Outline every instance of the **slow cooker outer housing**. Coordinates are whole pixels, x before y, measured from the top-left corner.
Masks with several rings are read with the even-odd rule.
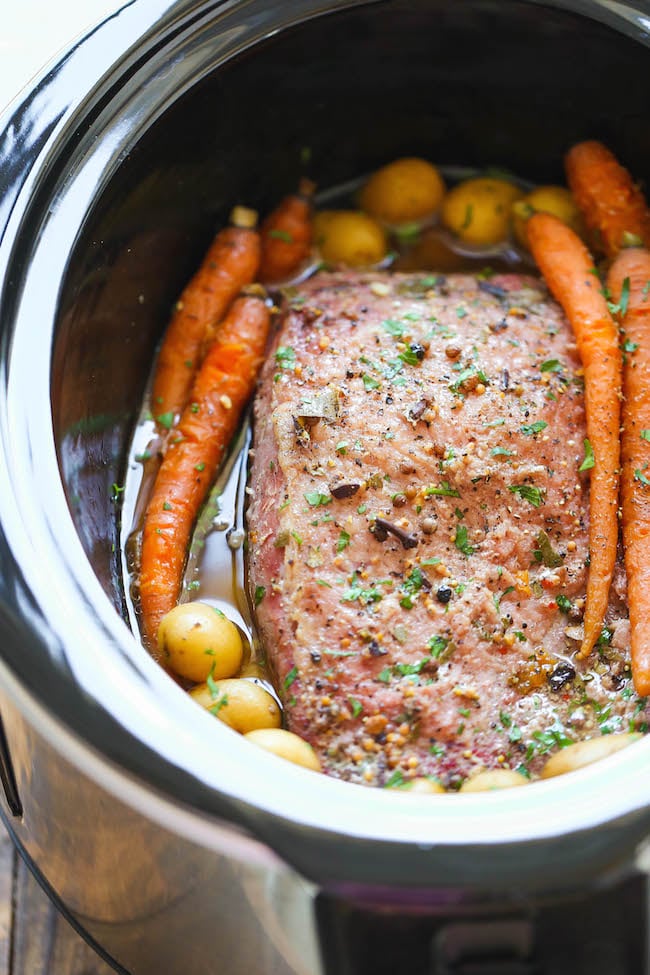
[[[302,912],[318,887],[364,902],[443,913],[454,905],[508,903],[611,881],[631,869],[649,830],[647,775],[648,741],[578,775],[510,793],[435,799],[366,790],[312,775],[255,751],[196,709],[141,650],[122,621],[123,595],[117,553],[119,515],[111,487],[123,480],[127,441],[168,306],[233,200],[267,208],[295,184],[307,157],[318,183],[329,186],[402,153],[420,153],[445,163],[503,164],[538,181],[559,180],[561,153],[577,138],[601,136],[642,176],[649,157],[648,14],[640,7],[582,2],[544,5],[512,0],[350,3],[183,2],[171,5],[137,0],[109,19],[52,68],[4,121],[1,277],[2,286],[1,519],[2,712],[21,812],[10,823],[19,843],[78,917],[124,963],[145,974],[147,952],[134,952],[123,927],[188,901],[187,865],[215,891],[220,870],[251,872],[241,903],[269,906],[278,884],[293,892],[284,899]],[[123,856],[159,872],[166,897],[140,890],[138,907],[130,903],[135,884],[125,882],[120,919],[103,915],[115,864],[96,854],[107,837],[127,836]],[[82,891],[90,860],[98,878],[94,901]],[[318,964],[313,931],[304,950],[308,972]],[[260,943],[273,944],[271,919],[265,917]],[[76,878],[60,867],[75,857],[82,863]]]

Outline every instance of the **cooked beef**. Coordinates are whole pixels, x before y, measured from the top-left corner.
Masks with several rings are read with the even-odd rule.
[[[623,570],[618,569],[607,625],[596,652],[585,662],[576,661],[588,563],[588,473],[580,473],[585,427],[582,372],[568,324],[540,281],[520,275],[420,277],[384,273],[320,273],[285,296],[285,313],[263,375],[255,410],[255,438],[249,513],[249,579],[261,637],[285,705],[288,727],[313,743],[328,773],[355,782],[383,785],[432,774],[452,788],[478,767],[516,767],[535,776],[547,754],[568,741],[646,725],[646,704],[635,696],[630,679]]]

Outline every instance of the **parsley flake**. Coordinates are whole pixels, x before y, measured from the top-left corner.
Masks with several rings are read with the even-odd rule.
[[[332,499],[331,495],[319,492],[307,492],[304,496],[309,505],[313,507],[325,506],[331,503]]]
[[[376,389],[380,387],[380,382],[376,379],[367,373],[362,374],[362,380],[366,391],[370,391]]]
[[[507,488],[511,493],[516,494],[524,500],[528,501],[530,503],[535,507],[540,507],[543,501],[543,490],[532,485],[511,485]]]
[[[529,436],[533,436],[547,428],[548,425],[546,421],[540,420],[530,424],[523,425],[520,429],[523,434]]]
[[[474,553],[474,547],[468,542],[468,534],[466,526],[462,525],[459,525],[456,530],[454,541],[456,548],[463,554],[468,556]]]
[[[551,372],[557,372],[562,371],[563,367],[559,360],[555,359],[547,360],[540,365],[540,370],[542,373]]]
[[[592,446],[588,438],[584,438],[584,451],[585,453],[583,463],[578,467],[579,472],[583,472],[587,470],[592,469],[595,465],[595,459]]]

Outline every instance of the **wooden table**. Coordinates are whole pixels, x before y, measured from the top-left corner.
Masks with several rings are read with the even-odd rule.
[[[54,907],[18,854],[4,828],[0,824],[0,975],[115,975],[114,971],[91,949]]]

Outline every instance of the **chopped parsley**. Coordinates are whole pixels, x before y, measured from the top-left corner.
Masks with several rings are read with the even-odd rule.
[[[392,774],[385,784],[384,788],[398,788],[403,787],[406,783],[403,774],[401,770],[397,769]]]
[[[362,380],[366,391],[370,391],[379,388],[380,382],[376,379],[371,376],[367,373],[362,374]]]
[[[650,486],[650,481],[643,472],[643,471],[639,469],[635,469],[634,474],[634,479],[638,481],[645,486]]]
[[[418,365],[420,362],[420,357],[412,347],[408,347],[398,353],[398,358],[407,365],[414,366]]]
[[[290,346],[279,346],[275,353],[275,359],[280,368],[293,371],[296,365],[296,359],[295,350]]]
[[[255,588],[254,597],[254,601],[255,607],[259,606],[263,600],[266,594],[266,587],[259,585]]]
[[[456,497],[460,497],[458,490],[452,488],[448,481],[442,481],[439,486],[431,485],[424,489],[424,494],[426,497],[431,496]]]
[[[581,472],[591,469],[595,466],[595,459],[592,446],[588,438],[584,438],[584,459],[578,470]]]
[[[217,716],[222,708],[228,704],[228,698],[227,694],[223,694],[209,709],[210,713]],[[211,691],[211,696],[213,696],[212,693]]]
[[[500,594],[494,594],[493,599],[494,605],[497,612],[499,611],[501,602],[504,597],[514,591],[515,591],[515,586],[509,586]]]
[[[457,549],[463,554],[468,556],[474,553],[474,547],[468,542],[468,536],[467,527],[463,525],[458,525],[454,539],[454,543]]]
[[[511,493],[515,494],[527,501],[537,508],[542,504],[543,498],[543,490],[532,485],[525,485],[511,485],[507,488]]]
[[[206,683],[212,700],[216,700],[219,696],[221,692],[219,686],[214,680],[211,673],[209,673],[206,679]]]
[[[347,531],[341,530],[338,541],[337,540],[336,551],[339,553],[343,551],[350,543],[351,536]]]
[[[488,377],[482,370],[471,367],[461,371],[455,382],[449,385],[449,389],[455,393],[459,393],[463,392],[463,386],[471,378],[476,377],[477,381],[487,385],[489,381]]]
[[[472,222],[474,209],[473,204],[469,203],[466,207],[463,224],[459,227],[462,231],[468,229]]]
[[[325,506],[331,503],[332,499],[331,495],[319,492],[307,492],[304,496],[309,505],[313,507]]]
[[[402,663],[398,663],[393,666],[393,675],[401,677],[408,676],[419,675],[426,665],[430,662],[430,658],[426,657],[414,664]]]
[[[349,697],[348,699],[352,712],[353,719],[359,717],[363,712],[363,707],[359,701],[353,698]]]
[[[400,589],[402,596],[399,602],[401,607],[410,610],[414,604],[414,597],[422,590],[425,585],[425,577],[419,568],[415,566],[404,580]]]
[[[534,741],[529,743],[526,755],[526,760],[530,760],[536,752],[540,755],[548,754],[555,747],[564,748],[573,743],[573,739],[569,738],[562,727],[557,727],[542,731],[537,731],[533,733],[533,737]]]
[[[173,424],[174,420],[174,415],[173,410],[165,413],[161,414],[156,417],[157,422],[163,427],[168,430],[170,430]]]
[[[559,360],[555,359],[551,359],[543,362],[540,366],[540,370],[542,373],[551,372],[557,372],[562,371],[563,367]]]
[[[283,684],[284,689],[287,690],[289,689],[296,679],[298,675],[298,670],[295,665],[288,673],[285,678]]]
[[[401,339],[407,331],[407,327],[399,321],[387,319],[381,323],[384,330],[393,337],[397,339]]]
[[[352,579],[351,585],[343,594],[341,598],[341,602],[353,602],[357,601],[364,605],[381,601],[383,597],[383,595],[376,585],[369,588],[365,588],[358,582],[356,574],[354,573]]]
[[[621,294],[619,303],[615,304],[610,301],[607,302],[609,310],[612,315],[619,314],[623,319],[627,313],[630,294],[630,280],[627,276],[623,281],[621,290]]]
[[[548,425],[546,421],[541,420],[530,424],[523,425],[520,429],[523,434],[529,436],[533,436],[543,431]]]
[[[561,555],[553,549],[548,534],[542,529],[536,537],[538,548],[533,552],[534,558],[548,568],[557,568],[563,564],[563,559]]]
[[[440,635],[433,635],[428,642],[427,647],[432,657],[437,660],[441,659],[449,645],[448,639]]]
[[[268,235],[270,238],[277,239],[289,244],[293,243],[294,239],[291,233],[285,230],[281,229],[272,229],[268,231]]]
[[[572,610],[572,604],[569,598],[561,594],[556,597],[556,603],[559,609],[562,613],[567,614]]]

